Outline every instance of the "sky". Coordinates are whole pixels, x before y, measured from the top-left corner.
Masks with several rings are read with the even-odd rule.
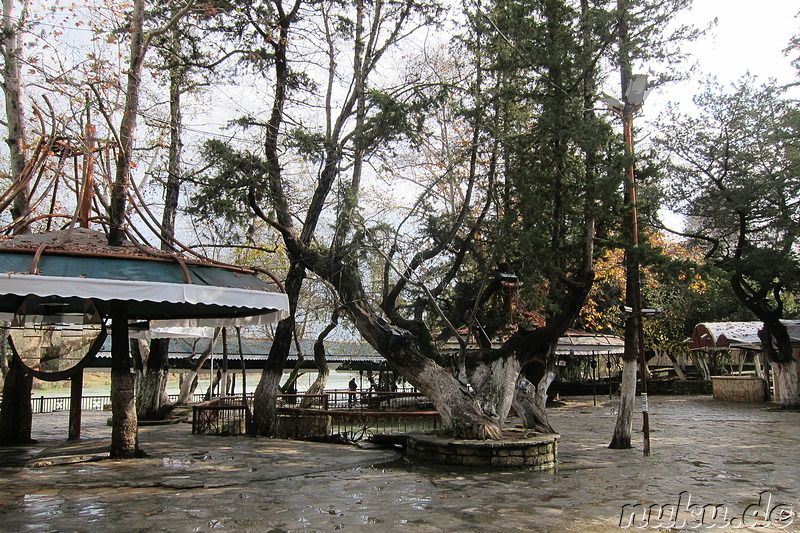
[[[688,47],[695,58],[700,72],[716,76],[721,83],[732,83],[748,72],[765,81],[770,78],[776,78],[778,82],[786,83],[798,79],[798,74],[787,57],[783,53],[793,35],[800,34],[800,19],[796,16],[800,10],[800,4],[795,0],[694,0],[692,10],[685,15],[685,21],[701,27],[717,18],[718,22],[708,35]],[[668,88],[662,92],[660,99],[673,100],[675,91],[679,94],[686,92],[691,96],[693,84],[685,83],[676,88]]]
[[[749,72],[763,81],[774,78],[780,83],[788,83],[800,79],[790,60],[783,52],[793,35],[800,34],[800,19],[796,16],[800,10],[800,4],[795,0],[694,0],[692,10],[684,15],[682,22],[702,27],[717,18],[717,24],[704,37],[688,46],[686,50],[691,53],[698,69],[691,81],[680,82],[654,90],[649,96],[644,109],[644,126],[641,132],[645,136],[653,132],[646,123],[655,119],[668,103],[674,103],[688,112],[694,95],[698,92],[698,81],[708,75],[714,75],[721,84],[730,85]],[[684,219],[664,209],[660,214],[664,223],[673,230],[682,230]]]
[[[800,3],[793,0],[694,0],[693,19],[708,20],[718,17],[718,26],[698,51],[699,59],[704,69],[723,77],[736,78],[748,70],[762,77],[774,76],[783,82],[796,75],[787,57],[782,54],[793,35],[800,33],[800,20],[796,16],[800,10]]]

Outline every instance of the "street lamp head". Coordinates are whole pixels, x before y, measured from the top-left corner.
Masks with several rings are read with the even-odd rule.
[[[609,107],[616,110],[623,110],[624,105],[621,101],[616,98],[605,93],[604,92],[601,98],[604,103]]]
[[[633,105],[641,105],[649,92],[647,89],[647,74],[637,74],[632,76],[629,84],[624,96],[626,103]]]

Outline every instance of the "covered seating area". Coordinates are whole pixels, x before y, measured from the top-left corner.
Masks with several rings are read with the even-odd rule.
[[[695,354],[695,364],[700,366],[704,376],[712,381],[715,398],[731,401],[741,401],[750,402],[767,400],[776,393],[768,362],[762,351],[761,342],[758,333],[762,326],[761,322],[749,321],[747,322],[711,322],[697,324],[690,338],[686,341],[690,350]],[[791,338],[796,359],[800,353],[800,320],[783,320]]]
[[[0,315],[11,323],[10,343],[16,359],[38,378],[48,380],[71,379],[73,395],[80,394],[83,369],[101,348],[109,327],[111,331],[112,381],[111,393],[115,430],[112,434],[112,456],[129,456],[137,453],[136,419],[129,347],[129,324],[145,321],[153,328],[240,325],[267,323],[283,318],[288,312],[288,299],[284,293],[258,277],[254,270],[216,262],[186,258],[176,253],[167,253],[131,242],[110,247],[105,233],[84,228],[71,228],[66,230],[39,234],[26,234],[0,240],[0,268],[5,273],[0,279]],[[80,435],[80,396],[71,401],[76,411],[71,413],[70,437]]]

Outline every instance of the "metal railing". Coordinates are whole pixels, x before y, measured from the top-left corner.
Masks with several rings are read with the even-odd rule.
[[[277,401],[279,435],[291,438],[333,438],[351,441],[368,439],[377,434],[399,434],[420,431],[434,430],[441,427],[441,419],[428,398],[415,391],[387,392],[359,392],[336,390],[315,395],[293,394],[280,394]],[[253,398],[251,394],[245,407],[241,396],[219,398],[193,406],[193,433],[224,435],[242,434],[247,432],[248,410],[252,409]]]
[[[419,432],[436,430],[442,425],[439,413],[435,411],[425,411],[415,412],[411,411],[397,412],[381,411],[377,412],[363,411],[329,411],[327,415],[331,416],[330,435],[348,441],[368,440],[376,435],[406,434],[412,432]]]
[[[192,434],[200,433],[218,435],[239,435],[246,434],[249,405],[242,405],[242,397],[224,397],[193,405],[192,414]]]
[[[279,417],[289,420],[314,419],[323,423],[312,424],[317,437],[335,437],[353,441],[367,439],[377,434],[389,434],[433,430],[441,426],[441,420],[428,398],[415,391],[386,392],[335,390],[316,395],[294,394],[281,394],[278,398]],[[247,433],[248,411],[252,412],[253,394],[247,396],[247,407],[243,404],[241,396],[217,398],[210,401],[204,401],[205,394],[194,394],[193,399],[192,432],[219,435],[238,435]],[[50,397],[40,396],[31,398],[32,413],[43,413],[70,410],[71,397]],[[86,396],[81,399],[81,408],[87,410],[103,410],[111,401],[110,396]],[[178,395],[169,395],[170,401],[176,402]]]
[[[305,408],[328,410],[328,409],[361,411],[366,410],[372,411],[425,410],[433,407],[425,396],[413,390],[390,392],[332,390],[318,395],[292,394],[280,394],[278,402],[279,407],[301,406]],[[32,413],[37,414],[69,410],[72,399],[68,396],[31,396]],[[81,410],[102,410],[111,403],[111,395],[94,395],[81,397]],[[189,403],[195,404],[204,401],[205,393],[193,394]],[[169,400],[175,403],[179,394],[169,394]],[[252,394],[248,394],[248,399],[252,405]]]
[[[326,393],[327,397],[328,408],[337,411],[362,411],[385,412],[410,411],[425,411],[433,409],[432,402],[422,394],[416,391],[400,391],[394,392],[333,390]]]
[[[318,395],[298,394],[279,394],[278,399],[278,407],[329,410],[342,411],[367,411],[386,412],[409,411],[422,411],[433,410],[433,406],[429,399],[421,393],[414,390],[407,390],[391,392],[383,391],[366,391],[330,390]]]
[[[47,413],[65,410],[69,410],[71,405],[71,399],[69,396],[49,397],[42,396],[36,397],[32,396],[31,401],[32,413],[36,414]],[[102,396],[83,396],[81,399],[81,410],[102,410],[111,403],[111,399],[110,395],[104,395]],[[189,403],[196,403],[204,400],[205,394],[194,394]],[[179,398],[177,394],[169,395],[170,401],[174,402]]]

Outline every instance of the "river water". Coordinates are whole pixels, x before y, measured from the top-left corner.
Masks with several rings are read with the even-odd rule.
[[[357,371],[331,371],[326,388],[330,390],[342,390],[348,388],[348,382],[355,377],[360,389],[369,389],[369,382],[366,376],[361,374]],[[108,378],[99,383],[95,379],[91,385],[84,384],[83,396],[110,396],[110,372],[95,372],[95,375],[106,374]],[[69,382],[63,382],[60,386],[52,388],[36,388],[33,392],[33,397],[63,397],[70,396]],[[307,370],[297,379],[298,392],[305,392],[316,378],[316,371]],[[260,378],[260,372],[252,371],[247,373],[246,377],[247,393],[254,392]],[[197,393],[204,392],[208,389],[210,381],[210,372],[206,369],[198,377]],[[178,394],[180,386],[177,373],[171,373],[167,388],[167,394]],[[228,372],[235,380],[235,394],[242,394],[242,379],[241,372]],[[289,376],[291,372],[285,371],[283,378],[284,383]]]

